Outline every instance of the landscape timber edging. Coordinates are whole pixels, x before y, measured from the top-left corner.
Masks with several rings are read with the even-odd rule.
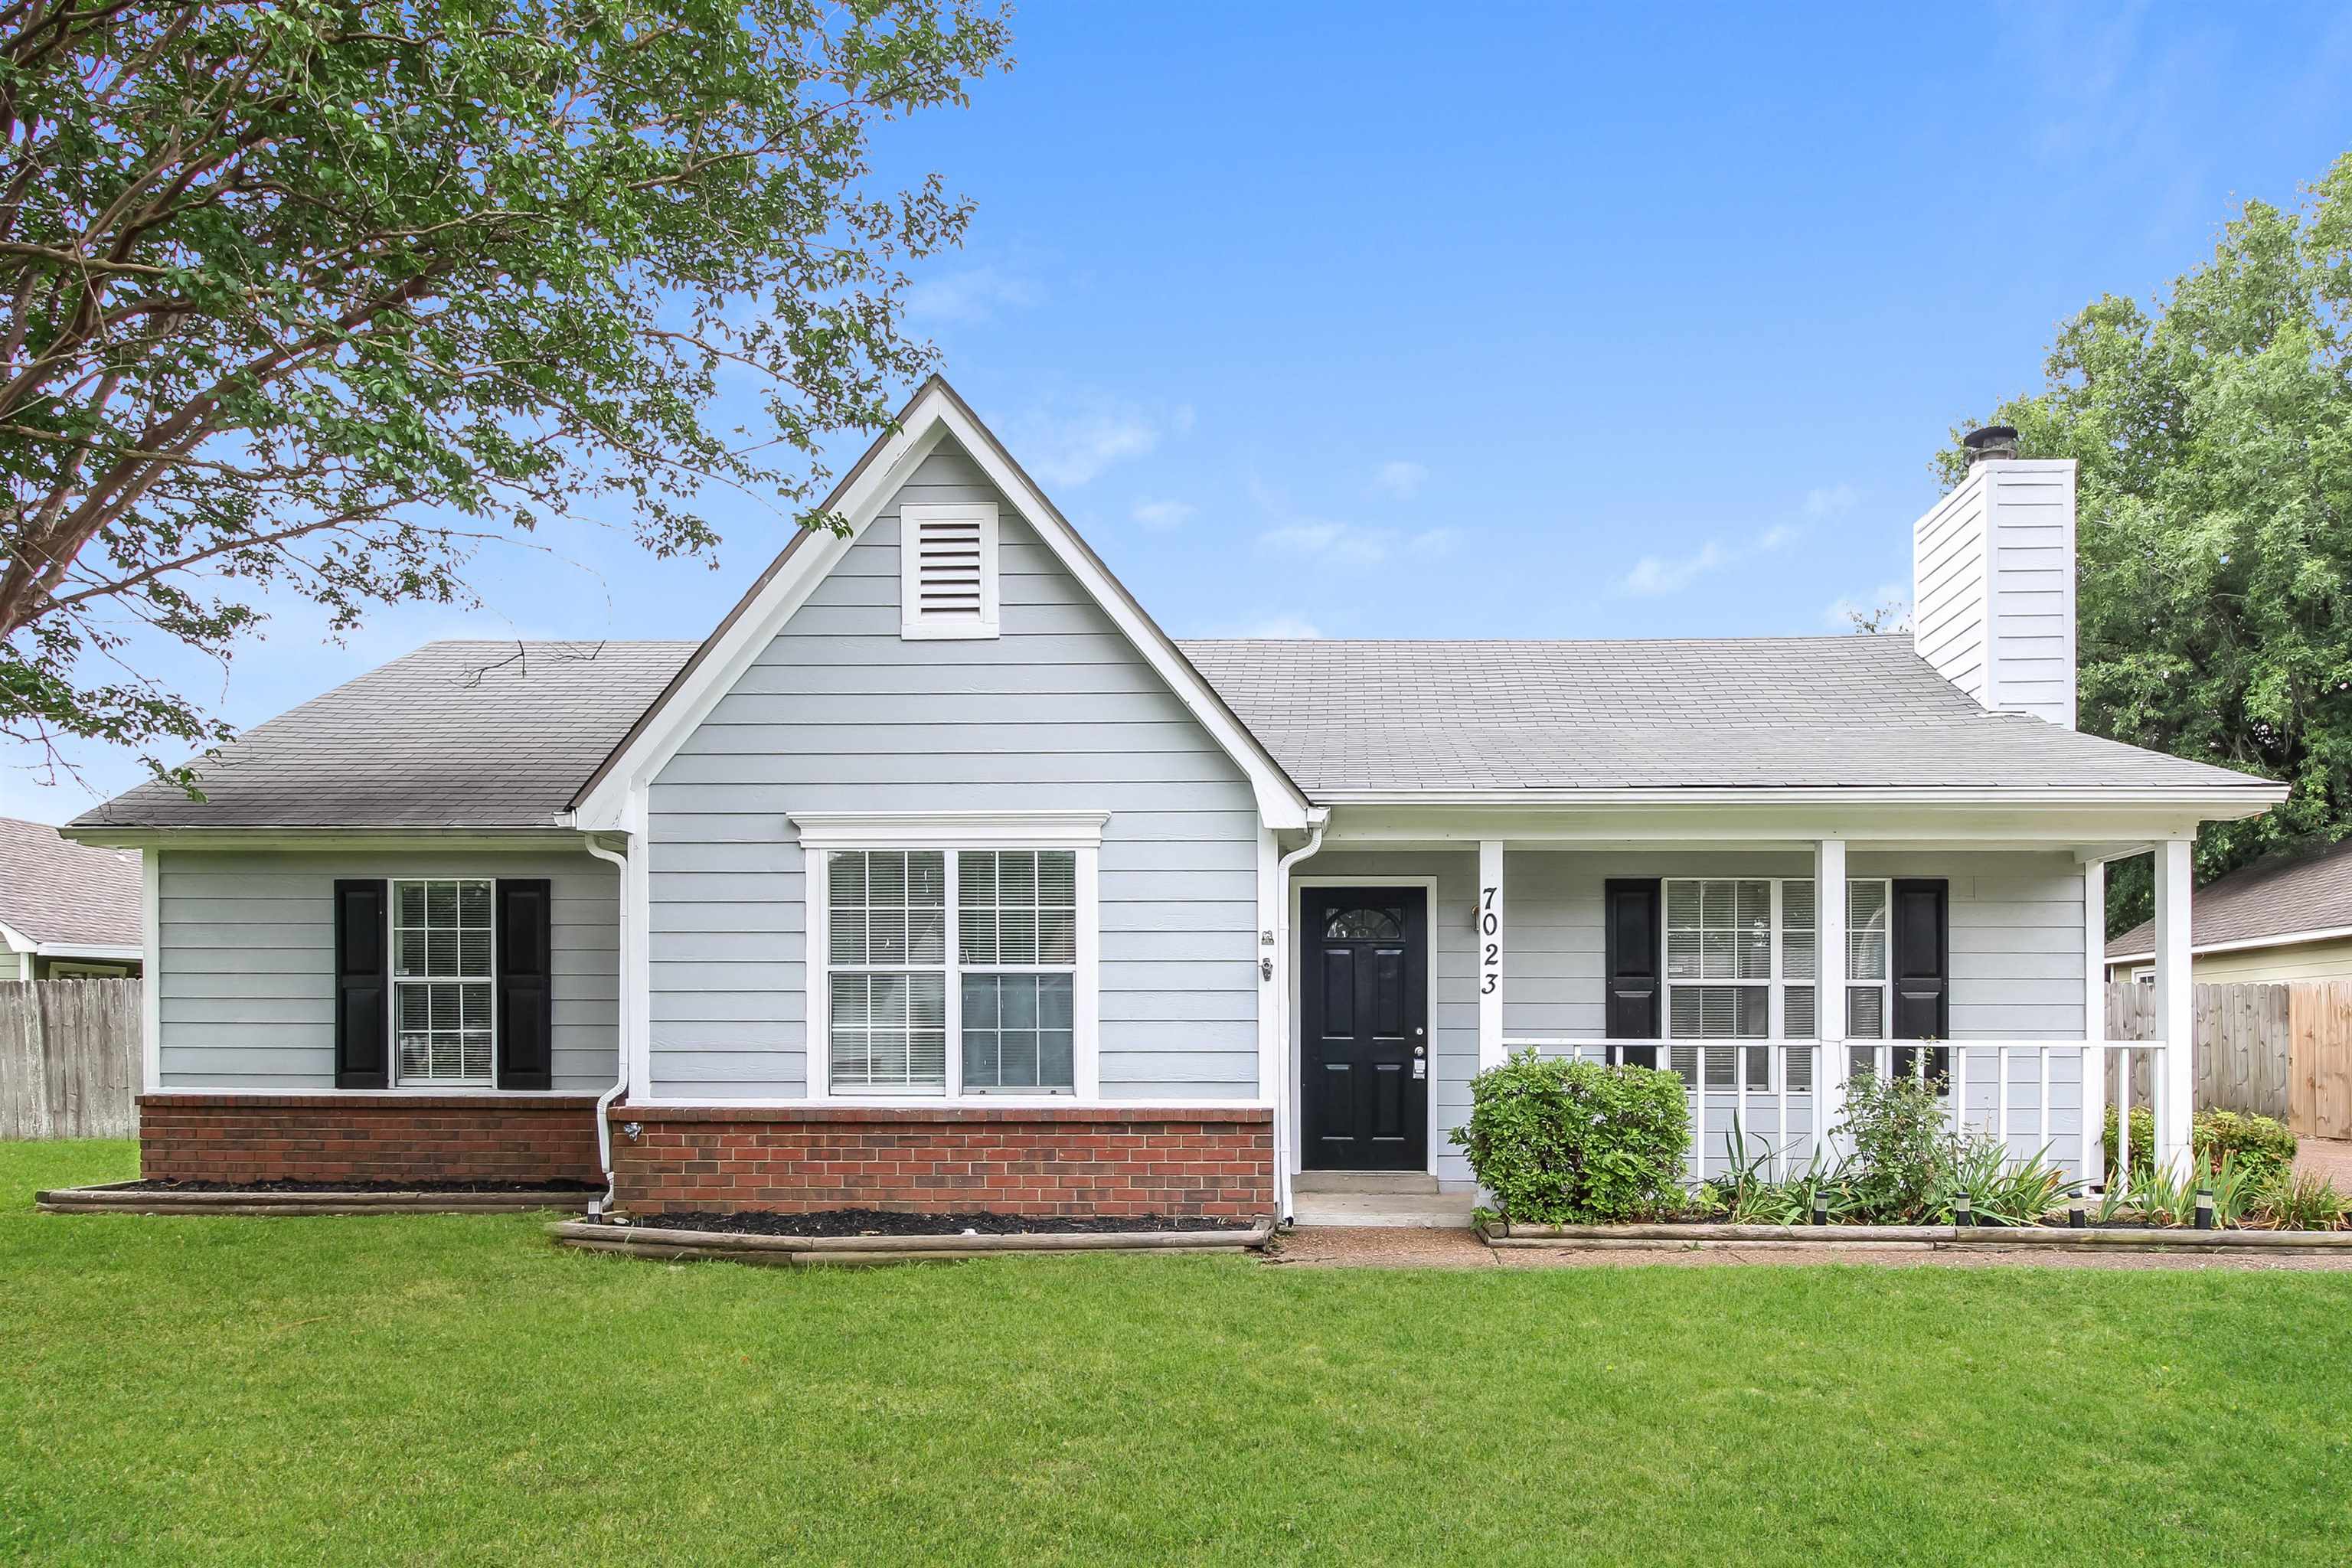
[[[236,1189],[181,1192],[141,1187],[130,1182],[71,1188],[41,1190],[35,1194],[35,1208],[47,1214],[121,1213],[158,1215],[225,1215],[268,1216],[425,1214],[517,1213],[552,1209],[580,1211],[598,1194],[585,1190],[496,1192],[367,1191]]]
[[[1816,1245],[1936,1248],[2017,1249],[2021,1248],[2251,1251],[2282,1253],[2352,1251],[2352,1232],[2127,1227],[1891,1226],[1617,1225],[1515,1225],[1498,1227],[1482,1220],[1473,1228],[1488,1247],[1557,1249],[1565,1247],[1668,1250]]]
[[[718,1259],[784,1267],[868,1266],[898,1263],[1108,1251],[1236,1252],[1264,1247],[1275,1233],[1275,1222],[1267,1218],[1248,1230],[1041,1233],[1002,1235],[867,1236],[832,1237],[791,1237],[567,1221],[551,1222],[545,1229],[559,1244],[575,1248],[669,1260]]]

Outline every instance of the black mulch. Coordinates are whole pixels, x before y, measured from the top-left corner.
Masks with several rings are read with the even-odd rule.
[[[601,1193],[603,1184],[567,1180],[533,1183],[513,1182],[384,1181],[326,1183],[280,1178],[277,1180],[229,1182],[144,1180],[128,1184],[121,1190],[193,1193],[249,1192],[312,1194],[403,1193],[465,1194]]]
[[[646,1227],[787,1237],[953,1236],[968,1230],[983,1235],[1052,1234],[1173,1231],[1244,1232],[1256,1228],[1256,1221],[1162,1215],[1113,1217],[1013,1215],[981,1213],[947,1215],[902,1213],[851,1208],[803,1214],[689,1212],[646,1216],[635,1223]]]

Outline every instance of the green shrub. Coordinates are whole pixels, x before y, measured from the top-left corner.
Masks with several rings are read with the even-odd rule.
[[[2225,1155],[2235,1155],[2237,1167],[2258,1187],[2292,1164],[2297,1147],[2296,1138],[2281,1123],[2269,1116],[2226,1110],[2209,1110],[2199,1112],[2192,1122],[2192,1144],[2200,1168],[2210,1173]],[[2153,1167],[2154,1127],[2153,1112],[2146,1106],[2135,1106],[2131,1112],[2132,1177],[2135,1184],[2145,1182]],[[2110,1184],[2116,1179],[2117,1109],[2107,1106],[2103,1133],[2104,1164]]]
[[[2352,1205],[2328,1180],[2308,1173],[2299,1175],[2282,1170],[2272,1186],[2254,1202],[2247,1223],[2276,1230],[2332,1230],[2344,1227]]]
[[[1900,1076],[1883,1079],[1872,1074],[1857,1074],[1847,1085],[1844,1116],[1838,1129],[1851,1146],[1851,1185],[1857,1218],[1868,1223],[1918,1223],[1929,1214],[1939,1175],[1952,1164],[1942,1101],[1936,1080]]]
[[[1472,1079],[1473,1108],[1469,1125],[1453,1130],[1450,1140],[1464,1150],[1481,1185],[1493,1194],[1506,1220],[1539,1224],[1578,1224],[1624,1221],[1679,1211],[1685,1206],[1684,1162],[1690,1138],[1685,1085],[1674,1071],[1542,1059],[1531,1049]]]

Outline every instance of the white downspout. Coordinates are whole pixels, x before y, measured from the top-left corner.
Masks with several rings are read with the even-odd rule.
[[[1305,845],[1277,860],[1276,880],[1276,963],[1275,1003],[1282,1068],[1280,1078],[1282,1091],[1276,1106],[1275,1150],[1276,1209],[1282,1224],[1289,1224],[1292,1216],[1292,1118],[1298,1101],[1296,1082],[1297,1044],[1292,1035],[1289,1005],[1293,980],[1289,912],[1291,905],[1289,878],[1293,867],[1320,851],[1329,816],[1328,808],[1315,808],[1307,814],[1310,837]]]
[[[616,1186],[608,1116],[611,1106],[629,1089],[631,1059],[630,1020],[633,1011],[630,985],[632,974],[626,856],[601,846],[591,836],[583,839],[588,853],[616,867],[619,953],[619,984],[616,994],[616,1041],[617,1072],[615,1084],[599,1097],[594,1112],[600,1163],[607,1184],[601,1201],[591,1201],[589,1219],[600,1219],[612,1208]]]

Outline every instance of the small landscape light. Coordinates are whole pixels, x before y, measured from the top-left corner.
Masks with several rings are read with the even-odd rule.
[[[2086,1204],[2083,1199],[2077,1198],[2070,1205],[2068,1221],[2070,1228],[2081,1229],[2087,1228],[2088,1220]]]
[[[1826,1226],[1829,1222],[1829,1203],[1825,1193],[1817,1192],[1813,1194],[1811,1208],[1811,1223],[1815,1226]]]
[[[2214,1229],[2214,1201],[2210,1188],[2200,1187],[2196,1190],[2195,1205],[2195,1228],[2201,1230]]]
[[[1973,1227],[1975,1223],[1970,1194],[1963,1189],[1956,1194],[1955,1206],[1955,1222],[1958,1226]]]

